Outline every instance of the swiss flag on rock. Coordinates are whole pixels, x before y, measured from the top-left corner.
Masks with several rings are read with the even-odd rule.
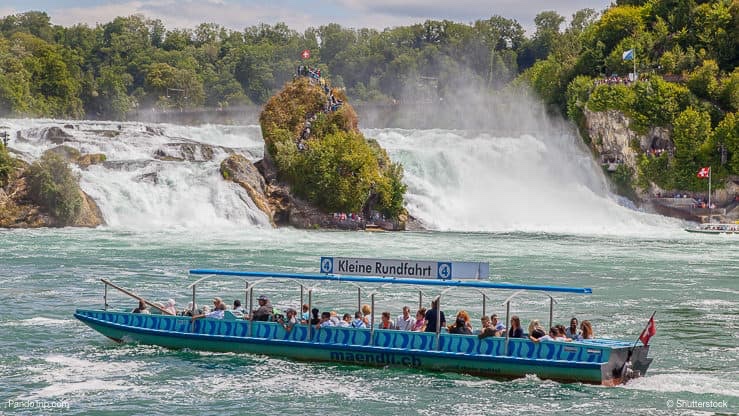
[[[304,59],[309,59],[311,55],[309,49],[306,49],[301,52],[301,58]]]
[[[699,178],[708,178],[710,174],[710,167],[703,167],[698,171],[697,176]]]

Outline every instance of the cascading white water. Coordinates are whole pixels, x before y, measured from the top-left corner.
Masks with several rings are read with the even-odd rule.
[[[259,210],[241,187],[222,178],[219,171],[219,163],[228,156],[226,148],[243,154],[251,160],[261,159],[263,143],[258,127],[207,126],[187,127],[161,124],[147,130],[145,125],[138,123],[74,122],[47,120],[3,120],[0,124],[11,128],[12,138],[10,147],[29,162],[39,157],[44,151],[58,145],[41,137],[44,128],[72,123],[73,127],[63,129],[74,137],[64,145],[76,148],[83,153],[104,153],[107,159],[106,163],[79,170],[81,188],[97,202],[108,225],[113,227],[149,229],[229,227],[235,225],[264,227],[269,225],[268,217]],[[167,160],[167,156],[178,155],[178,146],[185,144],[195,151],[191,161]],[[203,156],[201,145],[213,145],[213,158]],[[16,131],[20,131],[22,139],[16,139]],[[159,150],[160,158],[154,157]]]
[[[430,229],[464,231],[511,231],[601,234],[659,234],[662,228],[676,228],[678,223],[667,218],[645,214],[623,207],[609,191],[603,174],[573,133],[554,124],[526,122],[521,132],[504,134],[470,130],[364,129],[365,136],[378,140],[394,160],[404,164],[408,211]],[[259,126],[206,125],[197,127],[160,124],[146,126],[140,123],[72,122],[74,128],[64,129],[75,137],[65,144],[87,153],[105,153],[107,163],[79,170],[82,188],[98,203],[109,226],[148,229],[229,227],[233,225],[267,228],[268,220],[241,187],[220,178],[219,164],[231,150],[241,153],[253,161],[262,157],[263,143]],[[9,126],[13,137],[20,131],[25,140],[11,140],[11,147],[30,162],[57,144],[40,138],[43,128],[71,123],[52,120],[0,120],[0,125]],[[194,156],[194,161],[169,161],[154,157],[157,151],[168,154],[181,143],[214,146],[213,159]],[[102,131],[118,131],[117,137],[106,137]]]
[[[495,136],[488,133],[453,130],[415,130],[379,129],[365,131],[367,136],[374,138],[387,149],[393,160],[403,163],[408,190],[406,199],[409,212],[431,229],[466,231],[522,231],[526,232],[642,234],[647,226],[652,233],[669,222],[674,229],[677,223],[667,218],[641,213],[621,206],[609,191],[603,174],[586,151],[566,129],[559,131],[552,130],[543,137],[525,133],[517,137]]]

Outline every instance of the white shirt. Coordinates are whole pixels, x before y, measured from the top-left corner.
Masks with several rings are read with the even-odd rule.
[[[224,311],[222,310],[217,309],[205,315],[207,316],[205,317],[210,318],[219,319],[223,319],[224,315]]]
[[[395,326],[397,330],[411,331],[412,328],[414,323],[415,323],[415,319],[409,314],[408,318],[407,319],[402,315],[398,316],[396,320],[396,324]]]

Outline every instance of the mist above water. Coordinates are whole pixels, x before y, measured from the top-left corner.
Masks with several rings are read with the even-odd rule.
[[[428,228],[436,230],[504,232],[508,231],[601,234],[654,234],[665,228],[677,229],[681,223],[663,217],[645,214],[621,206],[617,197],[610,192],[604,175],[572,127],[558,116],[551,116],[531,95],[504,91],[491,93],[481,86],[472,83],[458,86],[455,94],[433,103],[421,103],[408,112],[399,111],[398,116],[437,121],[448,128],[364,128],[365,137],[376,139],[387,149],[391,159],[404,164],[408,211]],[[262,157],[263,143],[259,126],[204,125],[195,127],[153,123],[154,135],[141,123],[112,123],[84,121],[67,130],[75,139],[64,144],[77,148],[84,153],[105,153],[107,163],[79,171],[82,188],[97,201],[109,226],[161,230],[172,228],[201,229],[238,227],[255,228],[269,227],[267,218],[240,187],[221,178],[218,164],[232,152],[240,153],[255,161]],[[42,128],[68,123],[48,120],[5,120],[3,124],[20,131],[26,140],[13,140],[10,147],[30,162],[55,145],[41,138]],[[183,143],[213,146],[213,160],[169,161],[154,157],[155,153]],[[120,134],[112,138],[99,134],[100,130],[117,130],[120,124]]]

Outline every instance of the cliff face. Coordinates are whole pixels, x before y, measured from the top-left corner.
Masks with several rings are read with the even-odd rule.
[[[670,130],[662,127],[653,127],[646,134],[640,135],[630,129],[631,120],[620,111],[610,110],[603,112],[595,112],[585,108],[584,111],[586,128],[594,149],[601,158],[602,163],[612,160],[620,160],[636,173],[639,155],[654,149],[663,149],[671,153],[674,149],[670,136]]]

